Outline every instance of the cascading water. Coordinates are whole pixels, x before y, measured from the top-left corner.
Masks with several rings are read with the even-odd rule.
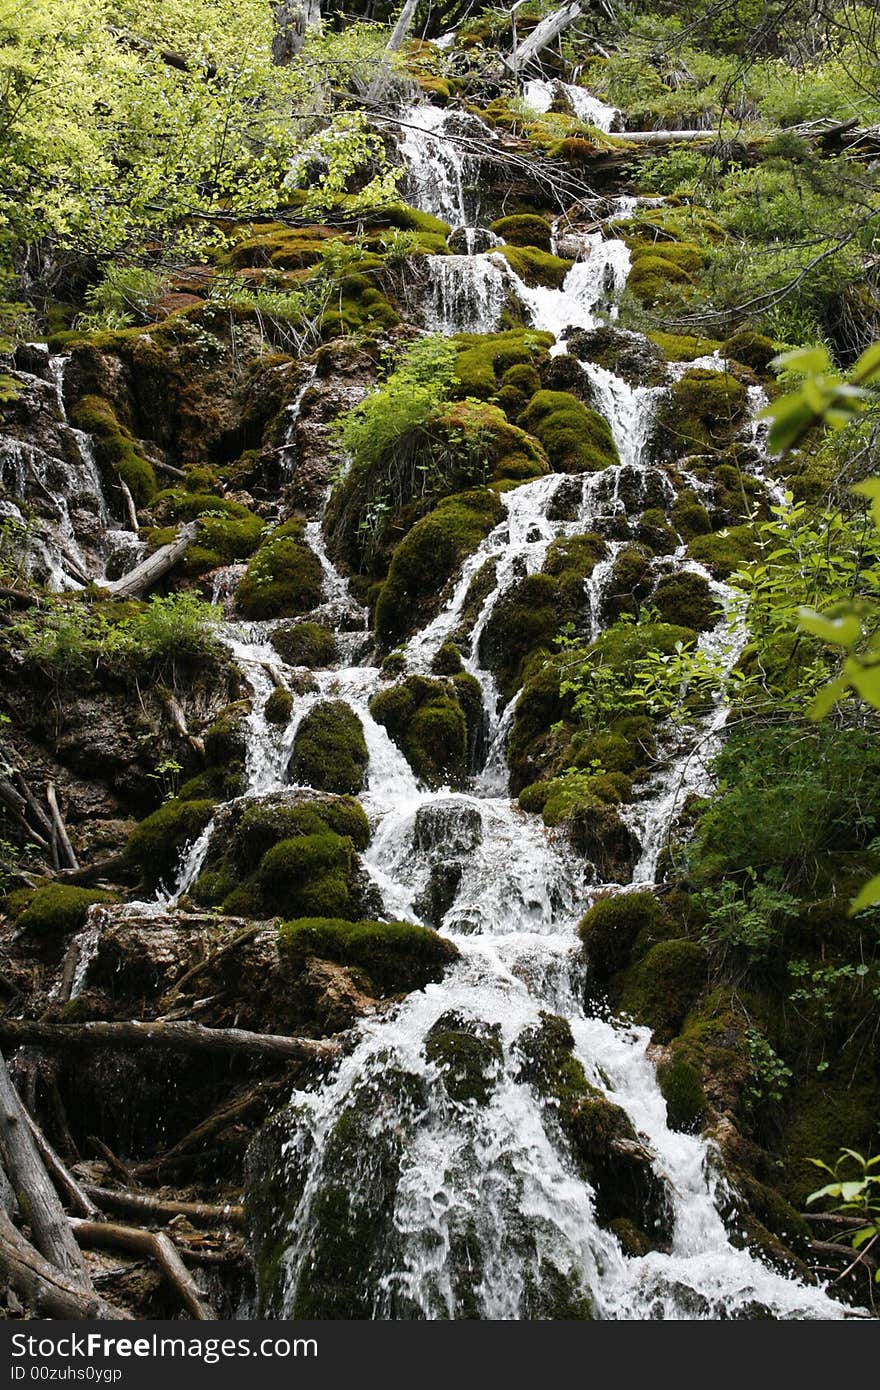
[[[507,796],[504,745],[515,703],[502,708],[491,672],[481,665],[481,638],[495,606],[523,574],[540,569],[552,540],[607,521],[622,509],[622,479],[660,476],[645,457],[652,416],[662,388],[635,388],[605,369],[588,364],[583,369],[614,434],[622,463],[580,481],[580,499],[567,521],[556,521],[555,495],[572,481],[552,474],[505,493],[506,516],[465,564],[440,613],[410,640],[403,655],[408,671],[427,674],[437,650],[460,623],[472,578],[487,564],[494,566],[494,583],[469,634],[465,667],[481,682],[488,723],[487,762],[468,792],[424,789],[368,708],[384,679],[377,667],[357,665],[314,673],[315,691],[298,699],[294,722],[280,737],[251,716],[250,791],[282,789],[289,747],[298,722],[318,698],[342,697],[362,720],[370,758],[364,803],[375,830],[364,862],[390,917],[429,922],[455,943],[461,956],[442,979],[362,1023],[357,1043],[322,1087],[296,1092],[275,1184],[287,1196],[280,1314],[297,1316],[320,1241],[328,1191],[339,1183],[338,1135],[346,1123],[363,1126],[363,1166],[344,1175],[347,1199],[366,1221],[383,1209],[381,1247],[360,1294],[365,1317],[514,1318],[540,1316],[542,1287],[565,1288],[568,1304],[603,1318],[836,1317],[842,1312],[823,1292],[782,1275],[731,1243],[718,1210],[723,1185],[710,1143],[671,1130],[649,1056],[649,1031],[585,1012],[575,926],[590,896],[602,888],[592,866]],[[627,1115],[648,1150],[671,1227],[664,1251],[629,1254],[599,1217],[595,1189],[575,1172],[544,1107],[521,1072],[522,1039],[549,1013],[565,1018],[589,1082]],[[725,715],[722,701],[701,727],[683,732],[669,762],[627,814],[642,843],[635,881],[652,882],[658,855],[685,792],[706,786],[700,748],[718,737]],[[624,243],[597,233],[560,291],[517,289],[537,328],[596,327],[603,302],[625,281],[629,257]],[[429,1042],[451,1019],[465,1022],[490,1048],[489,1096],[479,1105],[451,1099]],[[465,217],[460,178],[429,137],[443,125],[443,114],[425,106],[408,115],[420,134],[407,137],[411,175],[433,211]],[[254,624],[232,647],[252,685],[256,710],[271,683],[266,663],[274,663],[285,682],[290,676]],[[599,630],[607,559],[588,582],[590,621]],[[702,641],[717,657],[728,640],[726,619]],[[345,584],[319,549],[327,583]],[[731,591],[715,585],[718,599],[729,608]],[[683,546],[671,564],[686,567]]]
[[[534,111],[541,113],[549,111],[559,93],[578,119],[605,132],[621,128],[621,114],[618,109],[601,101],[585,89],[576,85],[558,81],[553,82],[542,79],[532,79],[525,84],[523,91],[523,101]]]
[[[633,387],[609,370],[587,362],[581,366],[593,400],[610,424],[621,463],[578,479],[552,473],[504,493],[505,516],[464,564],[437,616],[410,639],[402,656],[407,672],[427,675],[442,644],[460,630],[474,577],[489,566],[493,579],[464,640],[466,670],[479,681],[485,707],[487,756],[466,791],[424,788],[369,706],[388,678],[370,662],[365,614],[325,550],[319,517],[307,523],[306,537],[322,567],[324,616],[338,636],[339,664],[298,676],[270,645],[273,623],[224,622],[220,630],[250,690],[245,797],[290,791],[289,758],[299,724],[321,699],[343,699],[361,720],[369,758],[363,803],[374,832],[363,863],[389,920],[423,921],[454,942],[459,954],[441,980],[364,1019],[352,1047],[325,1084],[294,1092],[274,1179],[284,1212],[277,1313],[300,1317],[329,1202],[340,1184],[377,1243],[359,1298],[363,1317],[511,1319],[580,1315],[614,1319],[842,1317],[840,1305],[733,1245],[721,1217],[725,1186],[710,1142],[671,1130],[651,1059],[649,1030],[588,1012],[576,923],[596,893],[627,889],[601,882],[596,867],[509,797],[505,747],[517,701],[502,702],[481,640],[498,605],[523,576],[540,571],[553,540],[610,526],[632,496],[642,510],[649,485],[672,494],[672,484],[648,457],[652,419],[665,387]],[[552,1114],[523,1071],[524,1042],[549,1016],[563,1021],[591,1087],[628,1116],[651,1174],[651,1220],[664,1229],[659,1249],[643,1255],[625,1248],[604,1217],[599,1190],[577,1170]],[[426,258],[437,307],[434,330],[494,329],[496,290],[517,296],[538,330],[594,329],[608,315],[629,271],[629,252],[609,227],[582,237],[581,256],[559,290],[528,288],[496,254]],[[658,772],[624,814],[640,845],[633,882],[652,884],[662,848],[685,795],[709,788],[706,764],[727,717],[722,695],[701,726],[672,733]],[[469,199],[465,154],[440,142],[446,113],[424,105],[410,110],[403,150],[420,205],[468,229],[479,211]],[[466,1032],[486,1060],[482,1103],[450,1095],[433,1041],[450,1029]],[[174,886],[150,907],[177,905],[205,864],[218,818],[184,852]],[[599,633],[616,540],[584,585],[589,631]],[[739,648],[725,617],[701,642],[728,671]],[[268,723],[263,705],[278,684],[297,692],[287,728]],[[357,1168],[339,1172],[339,1135],[358,1126],[362,1142]],[[233,566],[217,578],[216,597],[230,601],[239,570]],[[292,441],[307,381],[290,410],[288,442]],[[720,605],[731,610],[732,590],[712,584]],[[694,569],[680,546],[668,564]],[[456,301],[455,277],[470,286],[465,302]]]

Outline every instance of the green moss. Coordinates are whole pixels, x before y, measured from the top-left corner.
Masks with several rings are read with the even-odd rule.
[[[722,343],[722,355],[727,358],[731,358],[749,367],[757,373],[766,373],[773,358],[777,355],[778,349],[772,340],[765,335],[749,329],[741,329]]]
[[[434,674],[442,676],[453,676],[462,672],[463,668],[462,656],[458,647],[452,641],[446,641],[441,645],[432,661],[432,670]]]
[[[691,361],[699,357],[712,355],[721,345],[718,340],[684,335],[678,335],[659,330],[650,330],[647,335],[663,352],[669,362]]]
[[[129,838],[126,848],[126,858],[141,871],[145,887],[151,891],[173,875],[185,846],[195,841],[214,815],[215,803],[211,800],[183,800],[176,798],[167,802],[138,825]]]
[[[657,928],[662,918],[662,911],[658,900],[651,892],[620,893],[598,899],[581,920],[578,929],[594,978],[602,984],[627,965],[634,946],[639,937]]]
[[[707,958],[705,950],[695,942],[684,939],[660,941],[631,969],[622,985],[619,996],[619,1006],[637,1021],[650,1027],[659,1041],[666,1041],[676,1035],[706,982],[707,972]]]
[[[462,396],[486,400],[495,396],[504,377],[511,367],[524,365],[535,367],[544,359],[555,338],[550,333],[519,329],[495,334],[460,334],[454,340],[458,348],[456,367]]]
[[[653,593],[652,602],[662,621],[688,627],[698,632],[713,628],[720,617],[718,605],[704,576],[688,571],[677,571],[661,578]]]
[[[286,727],[289,724],[293,706],[293,698],[290,691],[282,687],[276,687],[270,694],[264,703],[263,710],[264,717],[268,723],[282,727]]]
[[[645,251],[634,259],[627,282],[627,288],[647,306],[667,303],[681,296],[682,291],[691,289],[694,283],[692,274],[663,255]]]
[[[302,962],[311,955],[364,970],[381,993],[393,994],[421,988],[440,979],[446,966],[459,957],[457,948],[447,939],[427,928],[404,922],[352,922],[322,918],[289,921],[280,928],[279,947],[291,959]]]
[[[306,834],[276,843],[263,857],[257,875],[261,900],[270,912],[285,915],[332,911],[334,916],[345,917],[349,908],[349,880],[352,868],[352,845],[348,838],[326,832],[319,834]]]
[[[504,245],[496,249],[496,254],[501,255],[508,263],[516,275],[528,286],[543,286],[560,289],[573,264],[571,260],[561,258],[532,246],[518,245]]]
[[[290,762],[290,774],[294,780],[328,792],[355,795],[362,789],[369,757],[360,719],[344,701],[321,701],[308,712],[297,729]]]
[[[99,396],[84,396],[74,407],[71,418],[77,427],[93,436],[95,443],[95,454],[98,462],[111,468],[128,487],[137,507],[148,506],[156,494],[156,477],[151,463],[146,459],[128,430],[121,426],[110,404]]]
[[[323,592],[322,573],[319,559],[303,540],[304,522],[295,519],[276,529],[253,556],[236,590],[236,607],[243,617],[253,620],[292,616],[308,611],[321,602]]]
[[[36,889],[19,890],[7,897],[4,904],[5,909],[15,920],[20,929],[38,936],[53,937],[75,932],[83,927],[89,908],[95,904],[119,902],[119,898],[112,892],[60,884],[50,884]]]
[[[443,1014],[427,1033],[425,1044],[425,1057],[440,1071],[446,1091],[451,1099],[460,1103],[484,1105],[488,1103],[494,1086],[495,1075],[503,1059],[503,1048],[496,1029],[488,1029],[456,1014]]]
[[[645,546],[630,545],[621,549],[615,557],[603,602],[604,613],[615,620],[625,614],[636,616],[650,592],[652,583],[651,557]]]
[[[717,452],[726,448],[745,417],[747,404],[747,392],[742,383],[727,373],[694,367],[686,372],[672,386],[658,417],[658,430],[673,451],[679,454]]]
[[[667,1106],[667,1121],[671,1128],[688,1133],[698,1133],[703,1124],[707,1106],[706,1097],[699,1071],[679,1053],[674,1053],[670,1060],[659,1065],[657,1069],[658,1084]]]
[[[454,683],[410,675],[403,682],[378,693],[370,702],[370,710],[375,720],[386,727],[391,738],[400,747],[416,774],[430,786],[461,785],[468,771],[468,722]]]
[[[594,660],[609,666],[625,677],[632,673],[636,663],[652,652],[658,652],[663,655],[673,655],[679,643],[686,646],[697,640],[693,629],[675,625],[651,622],[640,622],[636,624],[620,624],[604,630],[589,649]]]
[[[526,659],[539,649],[550,649],[560,621],[560,590],[558,581],[549,575],[537,573],[525,577],[505,592],[495,604],[480,637],[479,650],[480,663],[492,669],[504,697],[509,698],[521,680]]]
[[[603,417],[566,392],[538,391],[517,421],[521,426],[537,436],[544,447],[555,470],[562,472],[598,471],[620,461],[610,427]]]
[[[745,525],[729,528],[709,535],[697,535],[689,541],[687,551],[689,558],[705,566],[716,579],[723,579],[752,560],[756,553],[756,536],[753,527]]]
[[[312,669],[320,669],[332,666],[338,658],[337,642],[334,633],[324,626],[312,621],[282,623],[273,629],[269,641],[287,665]]]
[[[679,495],[672,507],[670,515],[672,524],[683,540],[688,541],[698,536],[710,533],[712,529],[711,520],[707,511],[694,494],[685,492]]]
[[[501,504],[496,494],[487,489],[461,493],[441,501],[435,509],[415,524],[394,551],[388,576],[376,606],[376,632],[385,643],[397,641],[423,623],[438,608],[443,586],[498,522],[502,513]]]
[[[505,240],[510,246],[521,247],[535,247],[547,253],[551,252],[552,230],[550,224],[545,218],[532,214],[515,214],[498,219],[490,224],[490,230]]]

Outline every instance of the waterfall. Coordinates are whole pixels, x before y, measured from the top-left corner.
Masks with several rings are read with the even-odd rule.
[[[559,81],[553,82],[542,79],[533,79],[526,83],[523,90],[523,99],[527,106],[536,112],[543,113],[549,110],[558,92],[562,94],[576,117],[580,120],[605,132],[609,132],[616,127],[620,129],[621,114],[618,109],[603,102],[581,87]]]
[[[318,698],[343,698],[361,718],[370,757],[364,803],[375,831],[363,862],[390,918],[429,922],[455,943],[461,956],[442,979],[362,1021],[356,1044],[324,1084],[295,1092],[273,1180],[285,1207],[278,1312],[299,1317],[326,1221],[326,1193],[339,1186],[339,1135],[351,1122],[363,1127],[357,1168],[344,1174],[347,1198],[371,1220],[382,1210],[381,1250],[358,1292],[364,1316],[512,1319],[542,1315],[539,1292],[547,1284],[567,1290],[568,1304],[608,1319],[758,1317],[825,1318],[843,1315],[823,1291],[781,1274],[731,1243],[718,1210],[724,1187],[714,1149],[704,1138],[671,1131],[648,1051],[649,1031],[585,1011],[576,925],[582,911],[604,886],[590,863],[572,852],[563,835],[524,813],[508,795],[505,746],[517,701],[501,703],[492,673],[481,664],[481,638],[498,602],[522,576],[540,570],[553,539],[591,529],[625,512],[623,480],[635,481],[640,504],[649,480],[673,497],[671,482],[651,465],[648,446],[654,412],[665,387],[633,387],[606,368],[587,363],[582,368],[619,447],[620,465],[576,480],[551,474],[504,493],[504,517],[463,565],[437,615],[410,638],[402,654],[407,672],[429,674],[435,654],[460,624],[471,581],[485,564],[494,566],[494,582],[471,631],[464,666],[481,684],[488,728],[486,765],[466,790],[426,789],[369,711],[370,700],[386,679],[374,665],[356,663],[314,673],[314,693],[297,697],[293,721],[283,733],[268,729],[258,712],[268,688],[267,661],[289,682],[259,623],[229,640],[254,693],[248,772],[251,791],[281,790],[296,723]],[[542,1103],[521,1072],[522,1042],[547,1013],[564,1017],[590,1084],[625,1112],[647,1150],[671,1228],[665,1248],[641,1255],[628,1252],[600,1216],[598,1191],[571,1168]],[[584,253],[559,290],[527,288],[498,255],[429,257],[436,330],[493,329],[500,290],[516,292],[538,329],[594,328],[625,282],[630,254],[609,228],[585,238]],[[708,761],[727,717],[722,690],[714,710],[699,725],[672,735],[664,764],[625,813],[641,844],[635,882],[652,883],[661,848],[684,795],[709,789]],[[461,225],[473,225],[474,209],[466,204],[463,156],[433,138],[447,125],[446,113],[423,105],[410,112],[403,148],[421,205]],[[485,1104],[452,1099],[429,1043],[456,1019],[490,1054]],[[614,541],[585,586],[594,636],[601,629],[603,593],[619,543]],[[729,670],[739,649],[725,619],[700,641]],[[345,587],[311,528],[329,590],[343,601]],[[557,520],[557,494],[575,487],[576,499]],[[718,601],[730,611],[733,591],[712,582]],[[670,563],[694,570],[681,547]]]

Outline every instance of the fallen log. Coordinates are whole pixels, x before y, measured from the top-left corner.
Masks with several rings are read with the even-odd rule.
[[[115,1190],[84,1183],[84,1189],[90,1199],[102,1209],[141,1214],[164,1221],[170,1220],[177,1216],[183,1216],[196,1225],[229,1225],[240,1228],[244,1225],[244,1207],[232,1204],[222,1205],[205,1203],[168,1200],[128,1189]]]
[[[75,1218],[70,1223],[77,1240],[87,1246],[119,1248],[154,1259],[188,1310],[196,1320],[215,1321],[216,1314],[201,1293],[182,1261],[173,1243],[168,1236],[114,1223],[88,1221]]]
[[[260,1055],[284,1059],[332,1061],[342,1053],[342,1039],[340,1034],[325,1040],[256,1033],[245,1030],[212,1028],[190,1022],[115,1022],[93,1021],[76,1024],[58,1024],[35,1020],[12,1020],[4,1017],[0,1022],[0,1041],[15,1044],[39,1044],[45,1046],[93,1045],[98,1044],[127,1049],[153,1046],[185,1051],[191,1050],[231,1054]]]
[[[70,1204],[79,1210],[80,1214],[91,1219],[100,1216],[98,1208],[61,1159],[32,1116],[25,1109],[24,1113],[43,1162],[58,1187],[65,1192]]]
[[[64,1276],[29,1243],[13,1224],[0,1205],[0,1283],[4,1282],[38,1315],[68,1320],[109,1319],[130,1319],[130,1315],[104,1299],[90,1288],[84,1289]]]
[[[71,1233],[69,1222],[46,1171],[31,1129],[30,1119],[14,1086],[4,1058],[0,1052],[0,1161],[13,1186],[20,1210],[26,1213],[36,1247],[69,1286],[90,1292],[91,1284],[82,1255]]]
[[[59,846],[59,861],[62,857],[66,862],[59,866],[76,870],[80,867],[71,843],[58,803],[54,783],[50,781],[46,787],[46,797],[52,819],[54,833]]]
[[[512,73],[519,73],[560,35],[563,31],[581,15],[583,7],[581,0],[576,0],[549,15],[503,60],[506,66]]]
[[[289,1083],[275,1081],[259,1084],[244,1094],[225,1102],[185,1135],[161,1156],[139,1163],[134,1171],[138,1177],[157,1174],[164,1168],[172,1168],[190,1161],[194,1149],[202,1153],[205,1142],[234,1122],[239,1122],[257,1112],[267,1113],[276,1098]]]
[[[137,598],[143,595],[177,564],[197,534],[197,523],[191,522],[181,526],[174,541],[160,547],[131,571],[118,580],[103,582],[100,588],[116,597],[125,598]]]

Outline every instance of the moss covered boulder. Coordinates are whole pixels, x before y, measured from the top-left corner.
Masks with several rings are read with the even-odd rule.
[[[441,1016],[425,1036],[425,1058],[439,1069],[446,1092],[451,1099],[462,1104],[473,1103],[485,1106],[491,1096],[497,1071],[503,1059],[503,1051],[498,1026],[491,1027],[472,1019],[466,1019],[453,1011]]]
[[[444,584],[501,519],[502,507],[496,493],[481,488],[446,498],[431,512],[415,524],[394,551],[388,575],[377,602],[375,619],[377,635],[390,645],[422,625],[438,608]]]
[[[386,727],[390,736],[404,754],[417,776],[430,786],[461,785],[468,771],[470,739],[468,715],[461,698],[462,693],[469,694],[467,683],[474,678],[457,676],[448,681],[413,675],[374,696],[370,704],[370,710],[375,720]],[[477,711],[471,710],[472,719]]]
[[[490,224],[490,230],[512,246],[531,246],[547,252],[551,252],[552,234],[551,225],[546,219],[535,214],[513,214],[498,219]]]
[[[280,928],[279,947],[291,961],[303,961],[309,957],[331,960],[364,971],[380,995],[392,995],[423,987],[440,979],[446,967],[458,958],[458,950],[453,943],[430,929],[405,922],[344,921],[327,918],[312,918],[287,922]]]
[[[292,781],[337,794],[355,795],[363,789],[369,757],[360,719],[344,701],[320,701],[305,716],[297,729],[288,770]]]
[[[687,627],[699,632],[714,628],[721,615],[721,610],[706,578],[699,574],[684,570],[671,573],[660,578],[652,594],[652,603],[663,622]]]
[[[521,1076],[546,1102],[570,1148],[581,1174],[595,1189],[597,1217],[605,1224],[622,1219],[632,1222],[651,1248],[668,1243],[672,1233],[672,1214],[670,1196],[663,1181],[654,1172],[652,1154],[639,1137],[624,1110],[588,1082],[582,1065],[574,1055],[574,1040],[567,1019],[543,1013],[540,1023],[521,1035],[516,1044],[522,1058]]]
[[[307,612],[320,604],[323,596],[323,583],[320,561],[304,540],[304,522],[292,520],[277,528],[253,555],[236,591],[236,607],[241,616],[253,620],[295,616]]]
[[[334,633],[321,624],[310,621],[284,622],[274,628],[269,639],[272,646],[286,664],[296,667],[306,667],[310,669],[320,669],[332,666],[337,659],[338,653],[336,639]]]
[[[119,900],[115,893],[92,888],[84,888],[62,884],[49,884],[39,888],[17,890],[7,896],[3,903],[4,909],[14,920],[19,929],[37,938],[54,938],[78,931],[84,926],[89,909],[96,904],[114,903]]]
[[[590,409],[567,391],[542,391],[536,393],[518,419],[518,424],[535,435],[544,447],[555,471],[573,473],[598,471],[620,462],[609,424],[598,412]]]
[[[126,848],[126,859],[140,870],[145,888],[151,892],[164,882],[171,883],[185,847],[196,840],[211,820],[215,810],[215,801],[205,799],[185,800],[175,798],[167,802],[138,825],[129,838]]]
[[[719,453],[726,449],[745,419],[748,401],[746,389],[738,379],[726,372],[692,367],[673,384],[659,412],[655,429],[655,438],[666,456],[673,457],[691,454]]]

